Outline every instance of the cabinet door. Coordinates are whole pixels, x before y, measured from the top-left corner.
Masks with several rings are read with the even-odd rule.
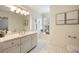
[[[3,50],[3,53],[20,53],[20,46],[16,45],[18,46],[16,46]]]
[[[36,46],[37,42],[37,34],[32,34],[31,37],[31,46],[32,48]]]
[[[2,46],[0,42],[0,54],[2,51]]]
[[[2,52],[5,53],[19,53],[20,51],[20,39],[18,38],[14,39],[11,39],[13,40],[7,41],[2,43]]]
[[[15,38],[17,39],[13,39],[8,41],[3,42],[2,45],[3,49],[7,49],[13,46],[17,46],[15,45],[20,44],[20,39],[19,38]]]
[[[21,38],[21,53],[23,53],[28,52],[31,48],[31,41],[30,37],[26,37],[28,36]]]

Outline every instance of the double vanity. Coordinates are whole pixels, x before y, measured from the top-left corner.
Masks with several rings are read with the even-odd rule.
[[[25,32],[23,33],[17,33],[9,35],[5,35],[5,37],[0,38],[0,53],[24,53],[28,52],[36,46],[37,42],[37,33],[35,32]]]
[[[0,53],[23,53],[28,52],[34,48],[36,46],[37,42],[37,32],[32,32],[36,30],[32,30],[34,29],[32,27],[34,26],[30,25],[30,24],[34,23],[30,21],[33,19],[30,19],[32,15],[30,13],[27,15],[26,15],[19,13],[17,13],[14,11],[15,12],[11,11],[11,7],[10,9],[11,6],[22,9],[23,10],[27,10],[25,8],[21,8],[23,7],[19,5],[18,6],[10,5],[6,6],[8,5],[0,5]],[[29,13],[29,8],[28,11]]]

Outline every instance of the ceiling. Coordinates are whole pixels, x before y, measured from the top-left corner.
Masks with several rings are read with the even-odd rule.
[[[40,14],[48,13],[49,11],[49,5],[28,5],[28,9],[29,8],[34,11]],[[23,6],[27,8],[27,5],[25,5]]]
[[[5,7],[7,6],[1,5],[0,6],[0,11],[1,11],[5,12],[3,11],[10,12],[9,8]]]
[[[35,12],[39,13],[40,14],[44,14],[49,12],[49,5],[23,5],[23,7],[27,9],[27,8],[33,10]],[[6,7],[2,5],[0,5],[0,11],[5,11],[10,12],[9,8]]]

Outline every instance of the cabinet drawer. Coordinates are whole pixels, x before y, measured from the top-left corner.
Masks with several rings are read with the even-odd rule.
[[[0,43],[0,49],[2,47],[2,43]]]
[[[23,53],[28,52],[31,48],[31,39],[29,39],[21,43],[21,53]]]
[[[0,53],[2,53],[2,47],[0,47]]]
[[[0,54],[2,51],[2,43],[0,43]]]
[[[9,48],[2,51],[2,53],[20,53],[20,46],[16,46]]]
[[[24,42],[25,42],[30,39],[30,36],[26,36],[21,38],[21,43]]]
[[[31,37],[31,39],[37,39],[37,34],[32,34]]]
[[[32,48],[36,46],[37,42],[37,35],[36,34],[32,34],[31,39],[31,44]]]
[[[20,39],[12,39],[14,40],[7,41],[2,43],[2,48],[5,49],[9,48],[16,45],[20,44]]]

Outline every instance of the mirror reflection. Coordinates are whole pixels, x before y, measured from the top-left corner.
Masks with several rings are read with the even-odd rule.
[[[19,7],[15,9],[15,7],[10,6],[0,5],[0,37],[2,37],[6,34],[19,32],[26,31],[30,30],[29,29],[29,23],[28,23],[30,20],[29,16],[30,18],[30,16],[28,12],[26,14],[26,12],[23,8],[23,10],[20,8]],[[12,9],[11,10],[11,8],[12,8]],[[21,9],[21,10],[20,11],[20,9]],[[27,14],[28,14],[28,15],[27,16]]]

